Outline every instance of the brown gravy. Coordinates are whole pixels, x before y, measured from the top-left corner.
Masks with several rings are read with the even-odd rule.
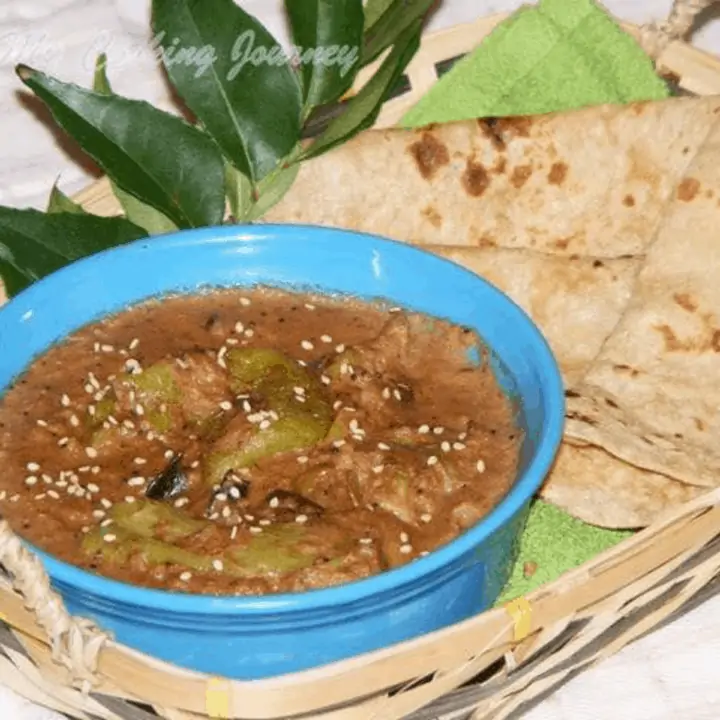
[[[507,492],[516,474],[521,436],[513,421],[512,409],[487,366],[468,362],[467,349],[479,347],[475,334],[446,322],[377,305],[262,289],[250,292],[226,291],[152,301],[86,327],[36,360],[0,403],[0,511],[17,533],[53,556],[96,573],[142,586],[211,594],[258,594],[299,591],[353,581],[407,563],[451,540],[487,514]]]

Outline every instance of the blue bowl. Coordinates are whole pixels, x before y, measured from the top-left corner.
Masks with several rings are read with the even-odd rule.
[[[525,313],[501,292],[464,268],[413,247],[367,235],[316,227],[263,225],[192,230],[141,241],[85,258],[37,282],[0,309],[0,387],[5,388],[41,353],[79,327],[147,298],[171,292],[196,292],[203,287],[268,285],[347,294],[369,299],[384,298],[406,307],[475,328],[491,349],[491,361],[502,385],[515,404],[518,422],[525,432],[518,478],[508,494],[486,518],[454,541],[405,567],[342,586],[300,593],[260,597],[210,597],[150,590],[102,578],[57,560],[33,547],[72,614],[87,617],[113,633],[118,642],[188,669],[239,679],[263,678],[311,668],[390,645],[458,622],[491,607],[508,579],[531,500],[554,460],[562,436],[564,409],[563,387],[556,362],[542,335]]]

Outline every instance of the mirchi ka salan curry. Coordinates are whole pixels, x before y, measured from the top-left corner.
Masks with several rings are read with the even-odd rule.
[[[452,540],[487,514],[507,492],[515,478],[521,440],[511,407],[487,363],[472,361],[470,351],[483,347],[474,332],[433,318],[375,304],[267,289],[214,291],[203,295],[170,297],[144,303],[81,329],[37,359],[6,394],[0,406],[0,512],[19,535],[54,556],[95,573],[141,586],[206,594],[258,595],[320,588],[356,580],[405,564]]]

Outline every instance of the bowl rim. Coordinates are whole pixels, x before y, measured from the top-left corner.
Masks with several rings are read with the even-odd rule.
[[[24,540],[23,544],[41,559],[52,582],[79,591],[113,607],[126,606],[189,615],[199,615],[221,618],[225,616],[305,613],[340,606],[356,605],[372,597],[376,599],[410,588],[448,567],[473,550],[510,521],[532,498],[542,483],[558,452],[563,432],[565,404],[564,387],[557,361],[544,335],[525,311],[499,288],[459,264],[412,245],[369,233],[305,224],[260,224],[256,225],[213,226],[179,231],[141,239],[79,259],[42,278],[8,301],[0,310],[0,318],[16,312],[19,307],[72,282],[73,277],[120,255],[140,255],[149,250],[155,254],[174,249],[219,243],[246,242],[269,242],[298,234],[313,235],[315,241],[336,243],[350,240],[369,249],[383,249],[406,255],[409,267],[413,258],[423,256],[447,271],[468,276],[496,301],[514,313],[532,350],[534,364],[543,381],[542,393],[546,416],[535,450],[526,469],[499,503],[475,525],[447,544],[404,566],[341,585],[299,592],[250,596],[218,596],[195,594],[137,586],[92,573],[58,559]],[[0,390],[0,396],[8,389],[5,385]]]

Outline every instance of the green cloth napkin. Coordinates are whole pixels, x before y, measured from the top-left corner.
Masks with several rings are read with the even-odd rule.
[[[497,27],[476,50],[460,61],[428,91],[424,97],[403,117],[401,124],[408,127],[473,118],[545,113],[605,103],[663,99],[669,95],[666,85],[654,72],[652,62],[632,37],[623,31],[605,11],[591,0],[541,0],[537,6],[524,6]]]
[[[602,8],[590,0],[540,0],[539,5],[523,7],[502,23],[470,54],[439,80],[403,118],[402,125],[409,127],[481,117],[538,114],[603,103],[661,99],[670,96],[666,85],[655,73],[651,62],[632,37],[625,33]],[[540,500],[534,502],[520,546],[519,556],[510,580],[498,602],[503,603],[536,589],[629,537],[633,533],[604,530],[584,523]]]

